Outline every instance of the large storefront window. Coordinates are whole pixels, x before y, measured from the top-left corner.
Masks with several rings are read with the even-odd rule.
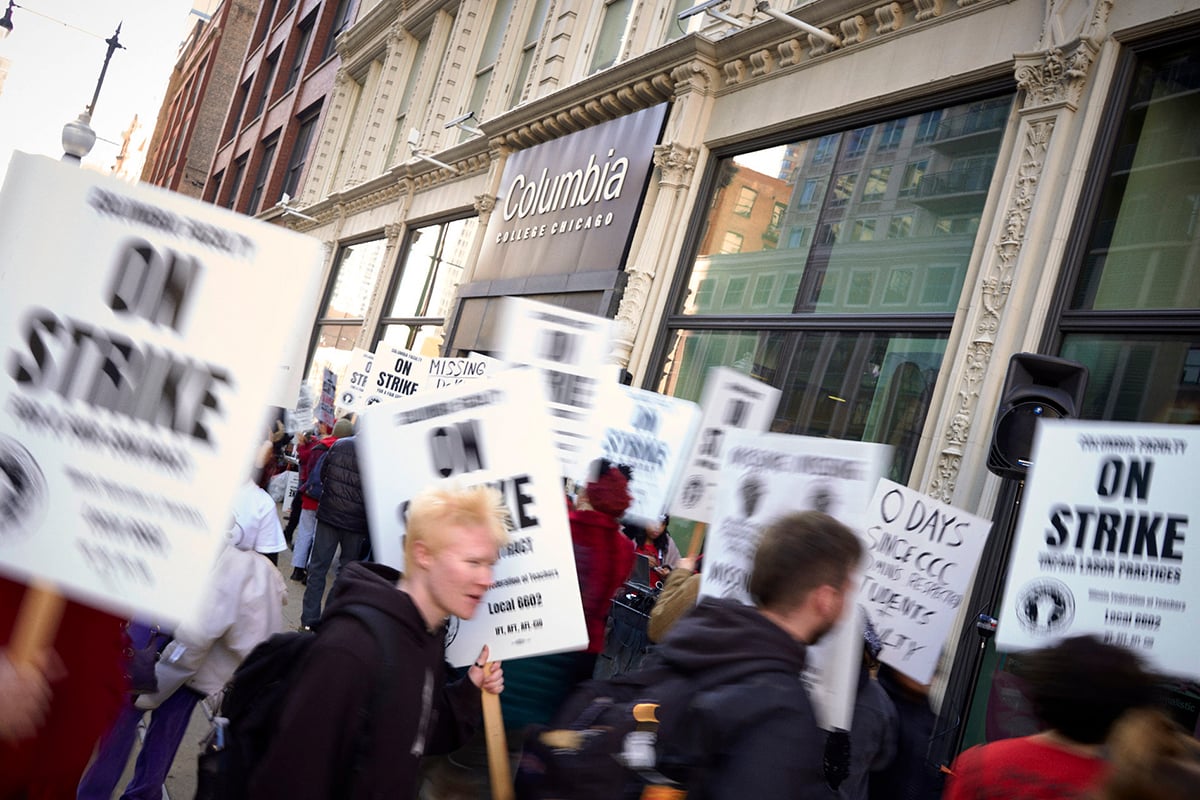
[[[453,305],[456,288],[461,279],[465,263],[478,226],[478,218],[472,217],[410,229],[406,240],[405,255],[394,279],[390,300],[381,323],[379,339],[393,346],[429,355],[439,355],[443,344],[443,324]]]
[[[1083,414],[1086,418],[1190,424],[1200,422],[1200,160],[1200,58],[1194,40],[1183,47],[1144,53],[1135,68],[1118,135],[1110,154],[1105,177],[1079,260],[1079,274],[1062,319],[1061,356],[1087,364],[1091,373]]]
[[[345,369],[368,313],[370,298],[379,280],[386,248],[386,239],[382,237],[343,246],[339,251],[332,276],[332,286],[317,321],[316,345],[305,380],[314,397],[319,397],[324,369],[329,368],[338,376]]]
[[[784,393],[772,428],[780,432],[892,443],[897,453],[889,476],[901,482],[908,478],[973,248],[1012,99],[1004,95],[800,140],[721,159],[693,266],[672,318],[660,391],[697,400],[709,367],[732,366],[780,388]]]

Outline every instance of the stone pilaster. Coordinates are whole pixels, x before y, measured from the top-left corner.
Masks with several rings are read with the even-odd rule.
[[[655,147],[653,161],[657,171],[658,181],[646,231],[637,250],[638,257],[630,260],[626,267],[627,281],[617,313],[613,344],[615,362],[624,366],[629,365],[640,331],[652,330],[653,299],[664,274],[668,272],[671,254],[676,250],[680,229],[684,227],[682,205],[694,173],[699,148],[673,143]]]
[[[991,227],[992,237],[965,305],[969,308],[961,327],[960,362],[949,366],[946,395],[938,416],[925,426],[932,439],[922,489],[940,500],[970,509],[981,499],[994,411],[1011,354],[1037,347],[1061,264],[1061,247],[1055,243],[1055,228],[1067,223],[1072,205],[1066,201],[1077,124],[1077,110],[1098,50],[1097,41],[1112,2],[1098,0],[1091,23],[1076,40],[1038,53],[1017,55],[1014,66],[1019,89],[1015,144]],[[957,479],[962,472],[978,477],[974,485],[961,487]]]

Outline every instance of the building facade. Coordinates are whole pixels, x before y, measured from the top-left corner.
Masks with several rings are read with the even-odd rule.
[[[649,0],[580,3],[567,0],[361,0],[352,26],[335,43],[341,56],[299,202],[307,220],[284,221],[330,244],[326,288],[312,337],[310,375],[344,368],[351,346],[373,349],[380,342],[447,355],[490,348],[492,301],[507,294],[531,297],[616,318],[613,358],[644,387],[697,400],[708,366],[734,366],[783,390],[774,431],[892,443],[892,478],[981,516],[999,515],[1014,502],[1014,487],[985,468],[992,426],[1010,355],[1030,351],[1080,361],[1091,370],[1083,417],[1192,424],[1200,419],[1200,5],[1196,0],[774,0],[773,7],[824,31],[821,37],[759,12],[751,0],[723,3],[724,18],[684,13],[692,3]],[[582,197],[591,167],[608,170],[612,191],[586,208],[542,223],[524,213],[558,213]],[[571,257],[520,248],[570,239],[587,224],[616,235]],[[663,115],[656,137],[608,133],[607,125],[657,111]],[[636,200],[629,224],[609,223],[605,203],[624,203]],[[1003,552],[988,556],[980,577],[998,585]],[[644,176],[635,169],[638,156],[653,165]],[[558,204],[564,183],[576,194]]]
[[[259,6],[258,0],[210,0],[206,17],[195,20],[180,49],[180,55],[169,80],[141,173],[143,181],[194,197],[201,197],[211,166]]]
[[[204,200],[253,216],[274,209],[275,216],[283,212],[278,203],[297,196],[339,62],[334,40],[351,25],[354,0],[259,0],[248,44],[234,83],[234,88],[203,195]]]

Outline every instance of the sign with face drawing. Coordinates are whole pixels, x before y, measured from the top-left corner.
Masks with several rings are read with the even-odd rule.
[[[741,429],[764,433],[770,425],[781,395],[781,391],[728,366],[709,369],[701,397],[702,415],[695,443],[686,459],[682,477],[670,510],[671,515],[707,523],[711,522],[724,442],[731,430]]]
[[[862,537],[867,503],[891,460],[891,447],[879,444],[736,430],[730,432],[721,463],[714,518],[706,540],[700,594],[733,598],[751,605],[748,585],[758,544],[766,526],[790,512],[813,510],[831,515]],[[806,669],[806,678],[822,727],[849,729],[862,650],[861,627],[848,602],[842,621],[822,639],[820,648],[813,648]],[[849,598],[857,594],[860,575],[854,574]]]

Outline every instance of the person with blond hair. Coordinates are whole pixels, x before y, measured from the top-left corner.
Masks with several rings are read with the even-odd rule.
[[[471,619],[492,582],[492,570],[507,539],[507,513],[498,492],[490,488],[440,485],[424,490],[411,501],[406,511],[405,566],[403,575],[380,563],[349,563],[332,590],[314,642],[293,674],[275,736],[250,782],[248,796],[258,799],[352,797],[416,798],[423,755],[450,752],[469,739],[481,722],[481,690],[499,694],[503,689],[503,672],[498,662],[484,673],[489,651],[486,645],[463,679],[449,682],[450,667],[444,661],[445,630],[449,617]],[[394,663],[384,664],[386,651],[362,620],[340,611],[350,605],[369,606],[383,613],[394,637]]]

